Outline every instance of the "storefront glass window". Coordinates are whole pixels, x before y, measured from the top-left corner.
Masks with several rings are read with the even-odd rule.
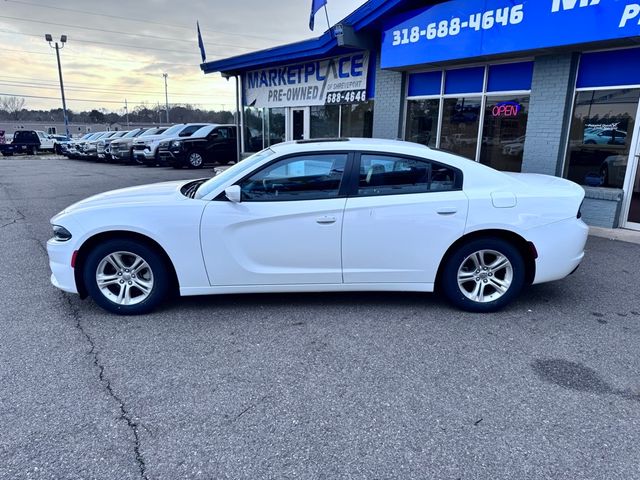
[[[436,146],[438,119],[440,99],[429,99],[427,100],[409,100],[407,107],[407,120],[406,125],[405,140],[418,143],[432,147]]]
[[[341,106],[341,137],[357,137],[372,138],[373,116],[373,101],[369,101],[363,103],[344,105]]]
[[[577,92],[571,126],[566,166],[566,178],[582,185],[622,188],[628,164],[631,143],[640,93],[640,89],[614,89],[608,90],[581,91]]]
[[[268,130],[265,141],[265,146],[270,146],[279,143],[284,142],[286,133],[285,130],[285,118],[286,112],[285,108],[272,108],[268,110]]]
[[[310,134],[311,138],[337,138],[339,135],[339,125],[340,105],[327,105],[325,106],[313,106],[310,110]]]
[[[480,162],[484,164],[503,171],[521,172],[529,104],[529,96],[515,97],[488,97],[486,103],[482,136],[482,143],[480,157]]]
[[[247,107],[244,112],[245,138],[244,136],[245,148],[245,152],[257,152],[263,150],[263,109],[252,107]]]
[[[481,105],[481,97],[461,97],[457,98],[444,98],[444,104],[442,125],[440,143],[440,148],[470,159],[476,159],[476,152],[480,113]]]

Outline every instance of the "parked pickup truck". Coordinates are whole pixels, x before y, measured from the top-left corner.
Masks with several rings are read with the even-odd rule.
[[[42,150],[49,150],[53,151],[55,148],[55,140],[51,139],[48,135],[41,131],[25,130],[19,130],[14,133],[12,142],[7,144],[0,144],[0,153],[5,156],[10,156],[16,154],[26,154],[33,155]]]

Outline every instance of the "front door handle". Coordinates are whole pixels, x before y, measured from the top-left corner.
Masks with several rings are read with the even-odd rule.
[[[316,222],[319,224],[332,224],[336,222],[336,218],[332,216],[324,216],[317,218]]]
[[[440,215],[452,215],[456,213],[457,213],[457,209],[454,207],[442,207],[437,210],[437,213]]]

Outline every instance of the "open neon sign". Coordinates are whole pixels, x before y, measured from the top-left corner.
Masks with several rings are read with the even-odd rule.
[[[493,117],[516,117],[521,110],[521,106],[518,102],[509,101],[507,102],[502,102],[498,103],[493,107],[492,112]]]

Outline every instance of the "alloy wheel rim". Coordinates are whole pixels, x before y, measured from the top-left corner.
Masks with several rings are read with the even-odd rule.
[[[100,261],[96,270],[96,282],[99,289],[106,298],[119,305],[136,305],[147,299],[152,291],[154,283],[153,271],[147,262],[140,256],[131,252],[119,251],[108,254]]]
[[[513,266],[507,257],[498,251],[486,249],[474,252],[465,258],[458,269],[457,278],[459,288],[466,298],[479,303],[488,303],[499,299],[508,291],[513,281]]]
[[[192,153],[190,156],[190,161],[191,165],[195,167],[199,167],[202,163],[202,157],[200,154],[196,153]]]

